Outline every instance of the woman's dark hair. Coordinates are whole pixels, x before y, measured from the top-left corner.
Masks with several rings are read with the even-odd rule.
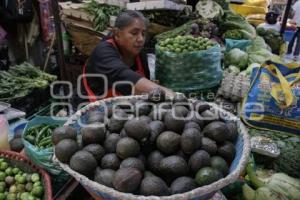
[[[274,12],[268,12],[266,15],[265,19],[268,24],[276,24],[277,22],[278,14],[277,14]]]
[[[119,29],[126,27],[131,24],[133,20],[137,18],[143,21],[146,27],[147,27],[149,22],[148,21],[141,12],[132,10],[127,10],[125,11],[120,13],[117,18],[115,22],[115,27]]]

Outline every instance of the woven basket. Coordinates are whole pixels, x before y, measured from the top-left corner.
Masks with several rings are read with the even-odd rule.
[[[240,119],[236,117],[230,113],[220,108],[215,104],[209,103],[213,109],[219,111],[220,114],[222,114],[222,119],[236,121],[238,125],[239,133],[235,148],[236,148],[236,155],[230,167],[230,173],[226,177],[219,180],[209,185],[206,185],[185,193],[161,197],[153,196],[148,196],[136,195],[127,193],[123,193],[115,190],[113,188],[107,187],[91,180],[84,176],[72,170],[69,166],[58,161],[55,157],[53,158],[54,162],[58,162],[63,169],[71,175],[85,187],[91,194],[95,199],[109,199],[132,200],[142,199],[145,200],[157,200],[155,199],[170,200],[201,199],[201,200],[210,198],[219,190],[224,187],[237,180],[239,176],[247,164],[248,159],[250,151],[250,140],[248,134],[248,130],[240,120]],[[120,97],[110,98],[102,100],[89,104],[85,107],[78,111],[72,116],[68,120],[65,125],[69,125],[75,127],[73,128],[79,129],[80,127],[78,123],[78,119],[84,120],[86,114],[89,110],[96,109],[104,112],[104,109],[101,105],[105,104],[103,103],[109,104],[116,100],[127,100],[133,98],[139,98],[142,96],[132,96],[130,97]]]
[[[49,175],[43,170],[35,165],[28,159],[22,155],[21,154],[9,151],[6,151],[0,150],[0,157],[5,158],[8,163],[13,166],[15,166],[19,168],[23,171],[27,173],[38,173],[41,175],[42,181],[44,188],[44,200],[52,200],[52,194],[51,181]]]

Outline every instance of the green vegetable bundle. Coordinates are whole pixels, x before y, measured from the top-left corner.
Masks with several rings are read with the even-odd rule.
[[[254,27],[245,20],[245,18],[240,15],[235,14],[231,11],[225,11],[222,19],[220,21],[219,19],[220,28],[224,33],[229,30],[237,30],[242,33],[244,39],[252,39],[256,37],[256,31]]]
[[[97,31],[102,31],[106,30],[109,25],[110,20],[110,16],[115,16],[119,14],[123,9],[118,6],[103,4],[99,4],[97,1],[93,0],[89,2],[85,8],[86,11],[93,16],[93,20],[94,30]]]
[[[246,184],[244,185],[243,189],[243,193],[246,200],[264,200],[268,199],[277,200],[298,200],[300,196],[300,180],[289,176],[283,173],[271,173],[266,170],[255,170],[253,162],[247,166],[247,173],[250,179],[252,185],[257,189],[256,191]]]
[[[26,200],[37,200],[42,199],[44,193],[44,189],[41,180],[40,175],[37,173],[31,173],[33,174],[23,172],[18,168],[13,166],[9,166],[8,162],[6,162],[5,158],[0,158],[0,199],[15,200],[15,199]]]
[[[19,65],[9,67],[11,68],[7,71],[0,71],[0,101],[10,101],[17,98],[23,97],[29,94],[34,88],[44,89],[49,86],[50,82],[53,82],[57,77],[53,75],[48,74],[42,71],[26,62]]]
[[[278,31],[272,29],[266,30],[263,28],[258,28],[257,30],[257,34],[262,37],[263,37],[266,42],[270,47],[274,53],[279,53],[281,45],[284,44],[284,41],[282,37]]]
[[[52,139],[51,141],[52,131],[58,126],[54,125],[41,124],[41,125],[34,126],[26,130],[25,135],[25,139],[32,144],[39,148],[43,149],[52,147]]]

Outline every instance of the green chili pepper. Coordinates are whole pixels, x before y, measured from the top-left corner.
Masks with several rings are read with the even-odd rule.
[[[48,131],[47,130],[49,126],[50,125],[47,125],[41,129],[37,135],[35,139],[35,143],[38,144],[42,138],[43,136],[46,132],[44,131]]]

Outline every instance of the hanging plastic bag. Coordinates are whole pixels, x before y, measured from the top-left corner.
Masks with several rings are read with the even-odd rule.
[[[247,96],[244,100],[243,105],[242,118],[247,124],[256,128],[268,129],[300,134],[300,64],[296,63],[285,64],[272,61],[268,61],[259,68],[254,68],[251,77],[251,85]]]
[[[63,119],[57,120],[56,120],[50,117],[41,116],[37,116],[28,122],[24,130],[23,129],[22,139],[24,146],[25,152],[28,158],[30,158],[34,163],[48,171],[54,178],[56,182],[59,181],[55,179],[57,179],[61,182],[63,182],[69,179],[69,175],[58,165],[54,163],[53,164],[52,158],[54,151],[53,147],[44,149],[41,149],[33,145],[25,139],[25,134],[28,129],[34,126],[42,124],[63,126],[62,125],[67,121]]]
[[[179,54],[170,52],[162,51],[156,46],[156,77],[162,85],[172,89],[177,92],[184,92],[199,91],[199,90],[212,88],[220,83],[222,76],[221,61],[222,55],[221,48],[218,46],[212,47],[207,50],[200,51],[196,51],[184,53],[179,53]]]

